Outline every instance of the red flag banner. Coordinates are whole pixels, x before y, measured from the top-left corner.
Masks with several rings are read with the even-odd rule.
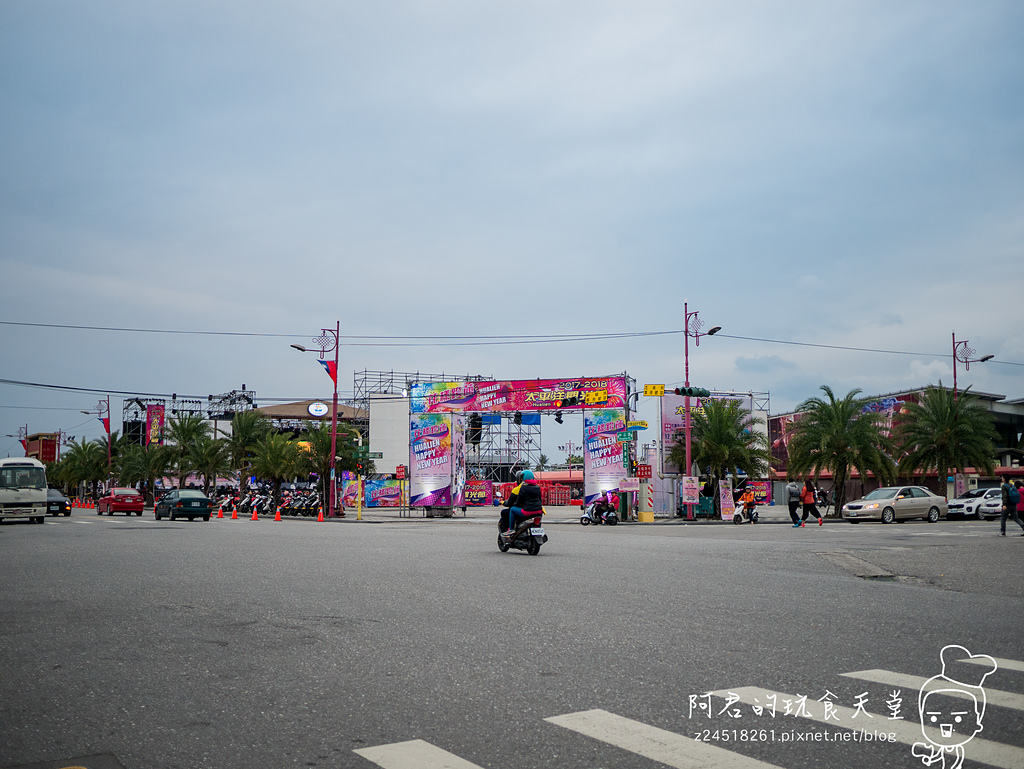
[[[321,360],[318,361],[324,368],[333,381],[336,386],[337,384],[337,363],[333,361]]]

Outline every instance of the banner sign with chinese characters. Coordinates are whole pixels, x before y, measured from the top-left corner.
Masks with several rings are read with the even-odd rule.
[[[455,412],[550,412],[575,408],[625,408],[627,389],[625,377],[601,377],[576,379],[549,379],[428,383],[413,384],[411,391],[410,407],[413,414]]]

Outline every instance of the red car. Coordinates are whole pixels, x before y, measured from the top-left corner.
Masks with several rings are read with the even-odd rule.
[[[96,515],[101,515],[105,512],[112,515],[116,512],[122,512],[128,515],[133,513],[138,516],[142,515],[145,500],[139,491],[129,488],[113,488],[105,496],[99,499],[96,505]]]

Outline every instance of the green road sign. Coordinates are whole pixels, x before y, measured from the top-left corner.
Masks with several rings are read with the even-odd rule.
[[[617,442],[627,442],[632,440],[634,436],[633,432],[629,431],[617,432]]]
[[[369,459],[382,459],[383,457],[382,452],[367,452],[365,456]]]

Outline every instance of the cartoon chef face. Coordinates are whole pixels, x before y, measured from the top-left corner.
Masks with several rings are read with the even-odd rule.
[[[930,690],[922,700],[921,715],[922,732],[927,740],[933,744],[941,747],[950,748],[963,745],[983,729],[978,701],[968,689],[950,688]],[[941,736],[937,737],[929,728],[938,730]]]

